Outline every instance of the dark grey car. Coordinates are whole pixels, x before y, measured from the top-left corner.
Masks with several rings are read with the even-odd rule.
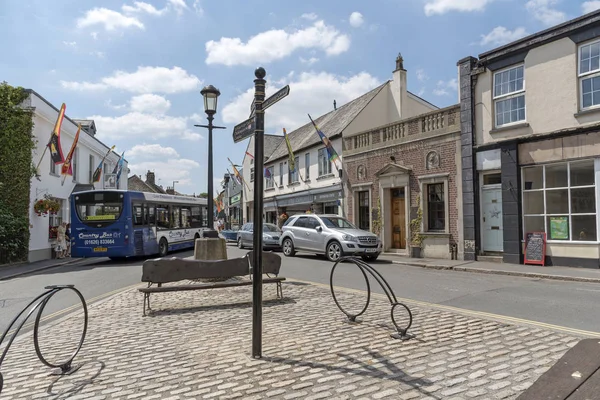
[[[279,240],[281,235],[281,230],[276,225],[268,223],[263,223],[263,249],[280,249],[280,244]],[[253,223],[245,223],[237,234],[237,242],[238,248],[242,249],[246,247],[251,248],[253,247]]]

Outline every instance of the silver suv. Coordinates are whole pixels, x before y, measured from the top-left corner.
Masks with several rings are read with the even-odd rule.
[[[335,262],[341,257],[347,255],[359,255],[366,261],[376,260],[382,250],[381,242],[375,234],[357,228],[344,218],[336,215],[301,214],[290,217],[282,228],[283,233],[280,239],[283,252],[286,256],[294,256],[297,251],[304,251],[326,256],[330,261]]]

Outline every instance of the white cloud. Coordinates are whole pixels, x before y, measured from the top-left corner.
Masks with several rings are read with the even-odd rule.
[[[201,16],[204,14],[204,10],[201,5],[201,1],[199,0],[195,0],[193,4],[193,7],[197,14]]]
[[[128,138],[141,137],[155,139],[164,138],[168,138],[172,139],[179,138],[187,140],[196,140],[200,139],[200,135],[191,135],[188,126],[190,117],[176,117],[164,115],[150,114],[134,111],[121,116],[113,117],[95,115],[88,118],[94,120],[97,126],[98,134],[101,140],[122,138],[125,134]]]
[[[129,73],[124,71],[116,71],[110,76],[102,78],[98,83],[60,81],[61,85],[66,89],[82,91],[97,90],[101,90],[111,88],[119,89],[135,93],[149,93],[153,92],[164,93],[174,93],[194,90],[203,83],[194,75],[190,74],[180,67],[167,68],[163,67],[149,67],[139,66],[136,72]]]
[[[494,0],[428,0],[424,7],[425,14],[429,16],[437,14],[444,14],[453,11],[464,12],[483,11],[487,5]]]
[[[135,27],[143,30],[145,28],[142,22],[137,17],[127,16],[116,11],[107,9],[102,7],[100,8],[94,8],[87,11],[85,15],[77,20],[77,27],[82,28],[99,25],[103,26],[106,31],[113,31],[119,28],[124,28]]]
[[[548,26],[559,24],[565,21],[567,17],[565,13],[554,8],[557,4],[559,0],[530,0],[525,4],[526,8],[533,16],[544,24]]]
[[[318,15],[314,13],[310,12],[312,13],[305,13],[301,15],[301,19],[302,18],[312,21],[317,19],[318,17]]]
[[[448,91],[452,91],[456,92],[458,89],[458,83],[456,78],[453,78],[448,81],[444,81],[442,80],[438,81],[436,89],[433,90],[433,93],[437,96],[443,96],[448,95],[451,93]]]
[[[140,158],[158,159],[163,158],[169,157],[174,158],[178,158],[179,156],[178,152],[174,148],[170,147],[164,147],[159,144],[147,144],[145,143],[141,145],[136,145],[131,149],[127,151],[128,157],[139,159]]]
[[[90,34],[94,40],[97,40],[98,37],[98,33],[96,32],[91,32]]]
[[[590,0],[592,1],[587,1],[581,4],[583,14],[586,14],[597,10],[600,9],[600,0]]]
[[[100,51],[94,51],[90,52],[90,54],[91,55],[95,56],[99,58],[103,58],[105,57],[105,53]]]
[[[423,69],[420,68],[416,70],[416,74],[418,81],[423,82],[429,79],[428,75],[427,75]]]
[[[179,191],[178,187],[193,184],[193,179],[192,172],[201,166],[198,162],[193,160],[182,158],[172,158],[163,160],[151,160],[137,161],[132,159],[129,165],[130,170],[134,174],[143,176],[148,171],[155,171],[163,187],[172,186],[172,182],[176,180],[179,181],[175,189]],[[194,176],[198,174],[194,172]]]
[[[425,94],[426,91],[425,88],[421,88],[417,94],[420,98],[421,97]]]
[[[70,41],[63,41],[63,44],[69,47],[76,47],[77,43],[74,41],[68,42]]]
[[[171,102],[163,97],[158,95],[152,94],[144,94],[132,97],[130,101],[130,106],[131,110],[135,112],[157,114],[165,114],[169,110],[171,106]]]
[[[333,27],[327,25],[322,21],[317,21],[310,27],[289,33],[280,28],[260,33],[252,37],[245,43],[239,38],[227,38],[223,37],[218,41],[208,41],[205,46],[208,54],[206,64],[223,64],[228,66],[237,65],[254,65],[258,63],[264,63],[284,58],[298,49],[321,49],[329,55],[338,55],[348,50],[350,46],[350,38]]]
[[[302,57],[300,57],[300,60],[303,64],[312,65],[319,61],[319,59],[315,57],[312,57],[308,59],[306,59]]]
[[[497,26],[491,31],[485,35],[481,35],[481,41],[478,43],[482,46],[490,45],[502,45],[514,41],[523,37],[528,34],[524,27],[520,27],[516,28],[512,31],[502,26]]]
[[[153,5],[145,2],[135,1],[134,6],[124,5],[122,6],[122,10],[127,13],[139,13],[144,12],[149,14],[158,16],[162,15],[167,11],[166,8],[160,10],[156,9]]]
[[[173,8],[174,8],[178,15],[182,15],[182,14],[188,7],[184,0],[168,0],[169,6]]]
[[[356,28],[361,26],[362,24],[363,26],[364,20],[363,15],[359,12],[352,12],[349,18],[349,22],[351,26]]]
[[[284,127],[290,132],[309,122],[307,115],[318,116],[333,110],[333,101],[336,100],[338,108],[350,101],[364,94],[375,87],[380,83],[378,79],[365,72],[349,77],[338,76],[328,73],[307,72],[296,76],[292,74],[278,82],[279,86],[268,86],[265,95],[269,96],[286,84],[290,85],[290,95],[265,111],[268,116],[265,120],[267,128],[280,134]],[[236,124],[248,118],[249,108],[253,98],[254,89],[248,89],[223,108],[223,122]]]

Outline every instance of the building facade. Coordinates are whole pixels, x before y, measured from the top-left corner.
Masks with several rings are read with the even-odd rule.
[[[340,158],[337,163],[330,162],[324,145],[310,122],[287,134],[295,157],[295,170],[290,172],[288,146],[281,136],[274,136],[279,139],[278,144],[271,153],[267,152],[267,134],[265,138],[265,169],[264,198],[265,212],[264,219],[268,222],[277,222],[282,214],[290,215],[309,212],[335,214],[346,216],[348,212],[343,182],[344,178],[343,158],[346,150],[343,146],[343,137],[351,136],[369,129],[374,126],[392,123],[404,118],[428,112],[438,108],[407,90],[407,80],[402,58],[399,54],[395,61],[395,68],[392,79],[359,97],[339,107],[333,99],[333,110],[314,119],[320,130],[327,136]],[[244,169],[252,168],[252,159],[246,155],[244,162]],[[252,171],[248,182],[251,187],[254,175]],[[251,202],[247,202],[246,209],[251,210]],[[253,151],[252,139],[248,150]]]
[[[115,179],[112,172],[119,159],[119,155],[111,151],[105,161],[100,182],[92,183],[92,175],[102,159],[110,148],[96,138],[95,124],[91,121],[82,127],[77,146],[72,159],[72,166],[73,176],[67,176],[64,182],[60,173],[61,165],[54,165],[51,161],[47,151],[38,169],[39,179],[31,179],[30,196],[30,232],[29,255],[28,260],[32,262],[52,258],[56,239],[56,228],[62,222],[70,222],[70,209],[69,198],[72,193],[83,190],[110,188],[117,188]],[[32,90],[28,90],[29,96],[24,105],[34,108],[34,124],[33,135],[37,141],[36,146],[33,151],[33,162],[37,165],[43,153],[59,113],[59,109]],[[74,140],[77,130],[77,122],[65,116],[61,126],[60,140],[63,153],[66,158]],[[60,203],[60,209],[56,215],[38,216],[34,211],[35,202],[46,197],[52,198]],[[127,190],[128,186],[127,176],[128,170],[127,160],[124,160],[122,175],[118,183],[118,189]]]
[[[408,255],[411,242],[421,248],[424,257],[439,258],[462,258],[462,219],[461,204],[458,199],[462,183],[460,165],[460,108],[456,105],[344,137],[344,171],[347,178],[345,184],[347,188],[348,218],[360,228],[379,234],[385,251]]]
[[[523,263],[526,236],[532,232],[545,232],[547,239],[545,264],[599,268],[600,244],[598,233],[600,229],[597,204],[600,195],[600,75],[600,10],[479,55],[479,59],[468,57],[458,62],[461,110],[462,161],[465,259],[476,259],[490,255],[500,257],[504,262]]]

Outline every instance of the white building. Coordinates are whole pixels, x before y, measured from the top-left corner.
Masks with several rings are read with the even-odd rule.
[[[289,216],[299,213],[312,212],[345,215],[347,211],[344,202],[344,194],[342,164],[342,137],[360,132],[434,110],[438,108],[417,96],[407,90],[407,79],[402,57],[398,54],[392,79],[338,108],[332,98],[333,110],[315,119],[315,123],[331,142],[340,158],[337,166],[330,162],[324,145],[310,122],[288,134],[295,158],[296,172],[290,173],[288,165],[288,148],[282,136],[265,135],[265,166],[271,173],[271,179],[265,179],[264,188],[264,219],[268,222],[276,222],[279,215],[284,212]],[[255,174],[252,157],[245,155],[243,165],[244,171],[250,171],[245,176],[246,181],[250,187],[244,189],[244,221],[253,221],[253,185]],[[254,142],[252,137],[247,150],[250,154],[254,154]],[[263,177],[262,171],[257,173]]]
[[[80,120],[82,128],[72,162],[73,177],[67,176],[63,185],[60,173],[61,165],[54,165],[51,161],[49,151],[46,152],[38,170],[39,180],[32,177],[30,191],[30,229],[29,258],[30,262],[53,258],[53,253],[52,249],[56,242],[52,228],[58,226],[62,221],[70,222],[70,212],[69,197],[74,192],[84,190],[111,188],[115,188],[111,175],[120,156],[112,151],[105,160],[103,173],[99,183],[91,184],[93,172],[110,148],[95,137],[96,129],[94,122],[89,120]],[[49,102],[32,90],[28,90],[29,96],[24,105],[34,108],[34,121],[33,135],[37,144],[33,151],[33,163],[37,165],[49,140],[59,113],[59,108]],[[77,122],[65,116],[61,126],[60,141],[63,154],[66,159],[77,132]],[[57,215],[39,216],[34,212],[34,204],[38,200],[48,195],[60,203],[60,210]],[[124,160],[122,174],[119,181],[119,189],[127,190],[127,180],[128,168],[127,161]]]

